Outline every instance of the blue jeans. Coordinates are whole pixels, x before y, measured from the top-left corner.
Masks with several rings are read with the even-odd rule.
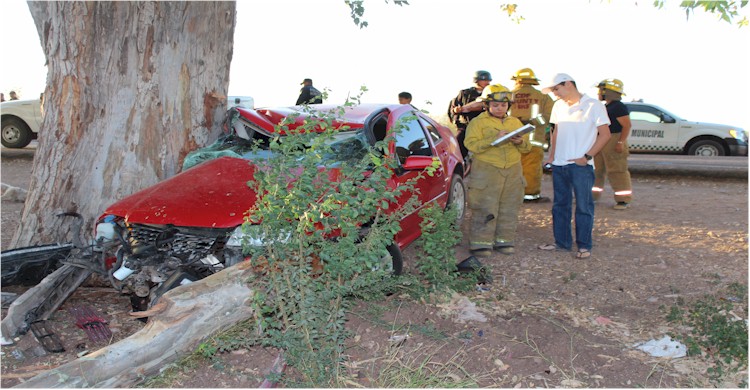
[[[583,249],[592,250],[592,236],[594,216],[594,203],[591,190],[595,179],[594,171],[592,165],[580,166],[573,163],[562,166],[553,166],[552,172],[554,197],[552,211],[555,245],[559,248],[570,250],[572,246],[572,239],[571,224],[573,196],[575,196],[576,204],[575,218],[576,238],[576,244],[579,250]]]

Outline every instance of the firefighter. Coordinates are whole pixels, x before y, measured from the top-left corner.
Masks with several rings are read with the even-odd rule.
[[[465,131],[470,121],[482,112],[483,105],[470,105],[470,103],[475,102],[481,95],[484,88],[489,85],[492,80],[490,72],[484,70],[480,70],[475,72],[473,79],[474,85],[466,89],[461,90],[455,98],[451,100],[448,111],[448,116],[451,122],[455,124],[457,128],[457,137],[462,155],[468,165],[468,150],[465,146]]]
[[[472,176],[468,183],[468,204],[472,212],[470,227],[470,249],[473,256],[484,257],[491,255],[493,249],[505,255],[513,254],[519,208],[522,203],[524,188],[524,182],[521,164],[521,155],[530,151],[531,147],[528,134],[511,138],[509,142],[494,146],[490,145],[495,139],[523,126],[520,120],[507,114],[512,102],[512,92],[500,84],[486,86],[480,98],[484,105],[484,111],[471,121],[466,130],[465,145],[472,154]]]
[[[521,159],[524,177],[526,181],[526,186],[524,190],[524,202],[549,202],[550,198],[541,196],[541,189],[543,172],[544,146],[547,136],[546,132],[554,102],[549,95],[542,93],[532,86],[540,84],[532,69],[524,68],[517,71],[511,79],[515,81],[513,101],[513,108],[511,115],[520,119],[523,124],[528,124],[533,115],[541,115],[544,124],[535,124],[535,129],[530,135],[531,151],[522,155]]]
[[[599,100],[604,101],[611,124],[610,129],[612,136],[602,150],[594,157],[595,175],[595,180],[592,192],[594,200],[598,201],[604,189],[605,182],[608,176],[611,188],[614,192],[614,199],[616,203],[613,208],[620,211],[628,208],[632,199],[632,191],[631,180],[627,160],[629,153],[627,141],[631,128],[631,122],[628,109],[620,100],[624,94],[622,81],[617,79],[604,79],[597,85]]]

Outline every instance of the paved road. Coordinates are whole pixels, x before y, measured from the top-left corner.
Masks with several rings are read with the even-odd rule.
[[[695,176],[748,179],[748,157],[707,157],[676,155],[631,154],[629,161],[629,166],[631,174],[647,174],[671,176]],[[36,150],[36,141],[22,149],[12,149],[4,148],[0,149],[1,158],[32,159]]]
[[[696,156],[672,155],[631,154],[629,160],[629,169],[632,174],[651,174],[668,176],[672,175],[718,177],[748,179],[748,157],[706,157]]]

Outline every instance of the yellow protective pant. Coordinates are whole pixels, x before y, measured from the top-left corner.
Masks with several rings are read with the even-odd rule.
[[[481,161],[475,160],[472,167],[472,173],[468,181],[468,204],[471,211],[470,240],[470,250],[481,249],[491,249],[495,246],[512,246],[516,235],[519,208],[523,201],[523,180],[521,164],[516,164],[508,168],[502,169]]]
[[[540,195],[543,175],[542,165],[544,158],[544,151],[542,147],[532,146],[530,153],[522,154],[521,160],[524,178],[526,182],[526,186],[524,190],[524,195]]]
[[[632,199],[632,193],[631,178],[628,169],[627,159],[629,155],[627,143],[623,145],[624,149],[622,153],[615,152],[615,148],[619,139],[619,135],[614,133],[602,150],[594,157],[595,175],[595,181],[592,193],[594,200],[599,200],[604,190],[605,181],[608,177],[612,189],[614,192],[614,198],[616,202],[623,202],[630,203]]]

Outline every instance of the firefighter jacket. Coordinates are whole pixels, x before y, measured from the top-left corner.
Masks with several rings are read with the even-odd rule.
[[[545,123],[549,123],[551,113],[554,103],[550,96],[539,91],[529,84],[519,84],[513,90],[513,103],[510,114],[515,117],[520,119],[523,124],[528,124],[531,118],[532,108],[534,104],[538,105],[539,113],[544,118]],[[547,124],[536,126],[530,138],[534,142],[545,143]]]
[[[453,113],[453,107],[463,106],[473,102],[479,97],[481,96],[481,91],[477,91],[476,87],[472,87],[460,91],[458,95],[451,101],[448,110],[448,116],[451,122],[460,128],[466,128],[468,124],[471,120],[479,115],[483,111],[475,111],[457,114]]]
[[[500,136],[501,131],[509,132],[517,129],[523,126],[520,120],[514,117],[508,116],[504,119],[496,118],[485,111],[470,122],[466,131],[465,146],[473,153],[474,159],[488,163],[499,168],[507,168],[520,163],[522,153],[527,153],[531,150],[531,146],[528,134],[523,136],[523,142],[518,145],[509,142],[496,146],[492,146],[491,143]]]

